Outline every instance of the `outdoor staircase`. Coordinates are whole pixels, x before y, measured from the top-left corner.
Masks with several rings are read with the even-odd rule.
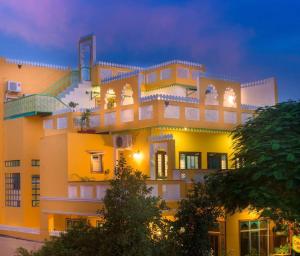
[[[75,108],[77,109],[88,108],[94,108],[95,106],[95,101],[91,100],[91,96],[90,92],[92,91],[92,86],[90,81],[83,81],[79,83],[73,83],[57,96],[59,99],[67,105],[71,102],[77,103],[79,105]]]

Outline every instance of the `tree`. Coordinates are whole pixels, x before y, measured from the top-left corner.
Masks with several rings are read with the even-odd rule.
[[[124,256],[139,255],[154,255],[154,250],[159,255],[156,246],[160,245],[161,235],[163,231],[164,225],[162,217],[162,211],[165,206],[164,202],[161,202],[159,198],[150,195],[152,188],[147,187],[146,182],[147,176],[138,171],[134,171],[131,167],[127,166],[125,160],[121,158],[115,170],[117,177],[111,181],[111,188],[108,189],[104,200],[104,208],[98,212],[103,216],[104,222],[103,226],[105,237],[108,240],[105,242],[104,255]]]
[[[103,233],[101,228],[97,228],[93,227],[88,223],[83,220],[75,226],[66,232],[61,234],[60,237],[53,237],[49,240],[45,242],[41,249],[35,252],[32,251],[30,252],[23,248],[17,248],[17,256],[88,256],[93,255],[102,256],[103,254],[101,253],[102,249]]]
[[[278,219],[282,218],[293,221],[300,220],[300,202],[299,198],[300,190],[300,102],[290,101],[273,106],[260,108],[256,112],[254,118],[250,120],[244,125],[238,126],[232,133],[234,144],[234,149],[233,160],[240,163],[235,171],[219,172],[208,179],[209,189],[214,196],[222,203],[228,212],[232,213],[250,206],[259,212],[264,216],[268,216],[274,219]]]
[[[174,236],[173,238],[176,243],[177,253],[176,255],[201,256],[206,256],[210,255],[209,229],[216,225],[217,219],[222,216],[223,212],[221,208],[212,199],[207,192],[205,184],[195,183],[185,199],[180,200],[178,211],[175,216],[176,219],[174,223]]]

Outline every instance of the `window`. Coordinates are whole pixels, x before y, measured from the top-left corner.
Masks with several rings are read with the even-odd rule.
[[[31,161],[31,165],[34,167],[36,167],[40,166],[40,160],[36,159],[32,159]]]
[[[206,90],[205,93],[205,105],[217,105],[219,104],[218,97],[218,93],[215,86],[211,84],[209,85],[208,85]]]
[[[20,207],[20,196],[21,198],[20,191],[20,173],[6,173],[5,176],[5,205],[9,207]]]
[[[87,221],[84,219],[78,219],[80,218],[76,219],[66,218],[66,222],[65,224],[66,230],[69,230],[73,228],[79,227],[81,223],[83,223]]]
[[[179,153],[180,165],[180,169],[201,169],[201,152],[181,152]]]
[[[43,121],[43,125],[44,129],[53,129],[53,119],[47,119]]]
[[[68,121],[67,117],[60,117],[58,118],[57,119],[57,129],[66,129],[68,126]]]
[[[40,175],[32,175],[32,206],[34,207],[38,207],[40,202]]]
[[[168,157],[165,151],[158,151],[156,154],[156,177],[159,178],[165,178],[167,177],[168,163]]]
[[[153,83],[157,80],[157,76],[155,72],[153,72],[146,75],[146,82],[149,83]]]
[[[250,255],[257,255],[265,256],[269,255],[269,239],[268,241],[269,233],[268,222],[265,220],[259,221],[255,220],[257,221],[241,221],[240,224],[240,244],[241,256]]]
[[[171,77],[171,69],[163,69],[162,71],[161,69],[160,75],[160,79],[163,80],[170,79]]]
[[[227,154],[225,153],[208,153],[207,157],[208,163],[208,169],[226,169],[228,168],[227,159]]]
[[[101,69],[100,72],[100,79],[102,80],[112,76],[113,74],[112,70],[110,69]]]
[[[188,78],[189,76],[189,69],[185,68],[178,68],[177,71],[177,76],[180,78]]]
[[[226,107],[233,107],[233,108],[237,107],[236,98],[236,96],[234,90],[231,88],[226,88],[224,95],[224,99],[223,106]]]
[[[102,158],[103,160],[103,154],[101,153],[92,153],[91,156],[91,171],[93,172],[102,173],[103,171],[103,163]]]
[[[133,96],[133,92],[132,88],[130,84],[125,84],[122,90],[121,97],[121,105],[130,105],[134,103]]]
[[[5,167],[16,167],[20,166],[20,160],[7,160],[9,161],[5,161]]]
[[[192,73],[192,79],[195,80],[199,77],[200,77],[201,73],[201,71],[199,70],[193,70]]]
[[[105,96],[105,109],[111,109],[115,107],[116,107],[116,95],[113,89],[108,89]]]

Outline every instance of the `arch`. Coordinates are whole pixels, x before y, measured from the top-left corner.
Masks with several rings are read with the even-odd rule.
[[[131,85],[126,83],[123,88],[122,90],[121,97],[121,105],[130,105],[134,103],[133,95],[133,91]]]
[[[210,83],[207,87],[207,89],[205,91],[205,105],[219,105],[218,94],[218,93],[215,86],[211,84]]]
[[[233,89],[229,87],[225,89],[224,95],[223,106],[226,107],[231,107],[236,108],[237,105],[236,100],[236,95]]]
[[[105,104],[104,108],[107,109],[111,109],[115,107],[116,107],[116,94],[113,89],[108,89],[105,95]]]

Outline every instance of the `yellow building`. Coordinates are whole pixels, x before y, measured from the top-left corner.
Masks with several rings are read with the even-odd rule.
[[[1,148],[0,153],[2,166],[0,180],[0,233],[17,237],[36,240],[42,240],[50,236],[55,236],[83,217],[88,219],[95,226],[99,220],[96,212],[100,207],[110,180],[114,177],[114,163],[123,155],[131,166],[140,170],[149,176],[148,184],[153,187],[152,194],[162,197],[172,208],[165,215],[173,215],[176,207],[176,202],[184,196],[192,179],[202,181],[204,176],[218,169],[232,169],[235,165],[229,160],[232,151],[229,133],[234,127],[250,118],[257,107],[275,104],[277,100],[276,80],[272,78],[245,84],[226,78],[207,75],[204,65],[186,61],[175,60],[144,68],[105,62],[96,62],[95,53],[95,36],[86,36],[79,41],[79,71],[72,71],[71,68],[0,58],[1,94],[4,104],[0,107],[1,121]],[[245,255],[249,248],[257,248],[261,255],[267,255],[272,251],[274,240],[271,225],[268,221],[259,221],[256,214],[245,210],[221,221],[218,229],[211,232],[211,244],[219,256],[224,249],[234,255]]]

